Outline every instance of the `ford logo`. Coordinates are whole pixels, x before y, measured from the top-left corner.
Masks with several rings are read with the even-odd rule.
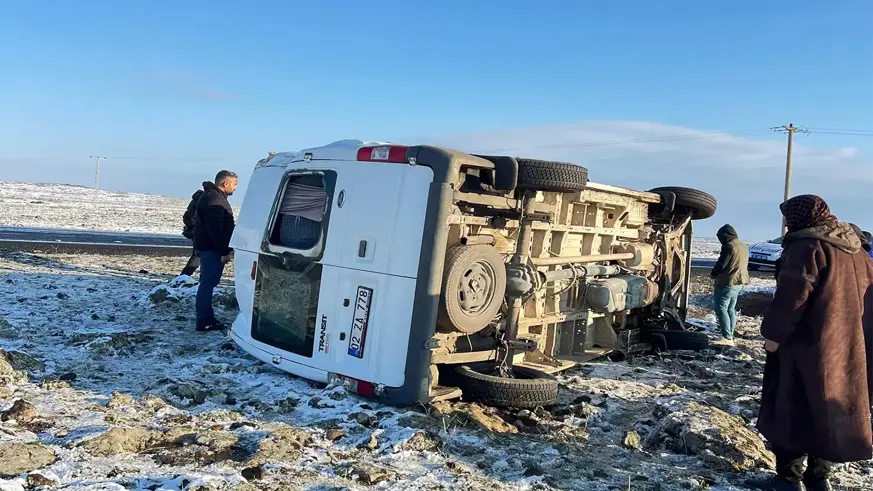
[[[342,208],[344,204],[344,190],[341,190],[338,196],[337,200],[337,204],[338,208]]]

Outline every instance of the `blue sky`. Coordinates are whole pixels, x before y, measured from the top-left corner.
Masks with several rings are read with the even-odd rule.
[[[790,122],[816,128],[873,130],[873,3],[863,0],[779,2],[596,2],[584,1],[504,2],[310,2],[268,1],[234,2],[0,1],[0,179],[89,184],[93,179],[90,155],[107,155],[101,180],[106,187],[184,196],[217,169],[227,166],[244,174],[268,151],[310,147],[345,138],[435,142],[470,149],[513,148],[527,156],[569,159],[587,165],[594,180],[643,188],[666,184],[692,184],[714,192],[722,204],[718,217],[699,226],[704,233],[729,220],[761,239],[776,229],[784,139],[763,129]],[[868,191],[873,184],[873,137],[818,133],[798,140],[796,190],[824,194],[838,213],[873,228]],[[760,130],[723,137],[684,139],[665,148],[658,142],[595,146],[589,144],[748,129]]]

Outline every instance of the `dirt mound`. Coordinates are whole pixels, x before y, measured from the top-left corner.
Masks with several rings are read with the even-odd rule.
[[[647,443],[651,447],[663,447],[676,453],[701,456],[715,466],[726,470],[741,471],[749,471],[764,467],[772,469],[775,465],[774,457],[766,448],[760,435],[748,427],[743,419],[729,414],[717,408],[696,402],[684,402],[659,406],[655,417],[660,417],[659,431],[654,432]]]
[[[0,445],[0,476],[14,476],[25,472],[29,472],[43,468],[55,462],[57,458],[54,452],[50,448],[38,443],[6,443]]]

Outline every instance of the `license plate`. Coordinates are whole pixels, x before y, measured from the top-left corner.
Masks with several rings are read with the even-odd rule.
[[[767,260],[767,256],[760,255],[756,254],[752,254],[752,259],[759,260]]]
[[[348,350],[349,355],[359,358],[363,357],[364,348],[368,325],[373,289],[361,286],[358,286],[357,290]]]

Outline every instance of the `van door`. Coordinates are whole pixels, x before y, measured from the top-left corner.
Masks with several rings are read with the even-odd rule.
[[[433,174],[430,168],[391,163],[332,161],[306,163],[305,172],[322,171],[334,179],[325,186],[329,204],[318,240],[320,249],[297,255],[274,243],[275,235],[269,237],[268,252],[261,251],[254,288],[251,339],[254,345],[281,358],[283,362],[395,387],[403,384],[416,279],[428,193]],[[263,243],[264,231],[275,227],[278,195],[286,186],[282,184],[276,188],[272,216],[265,224],[259,240]],[[283,177],[285,181],[304,169],[288,169]]]

